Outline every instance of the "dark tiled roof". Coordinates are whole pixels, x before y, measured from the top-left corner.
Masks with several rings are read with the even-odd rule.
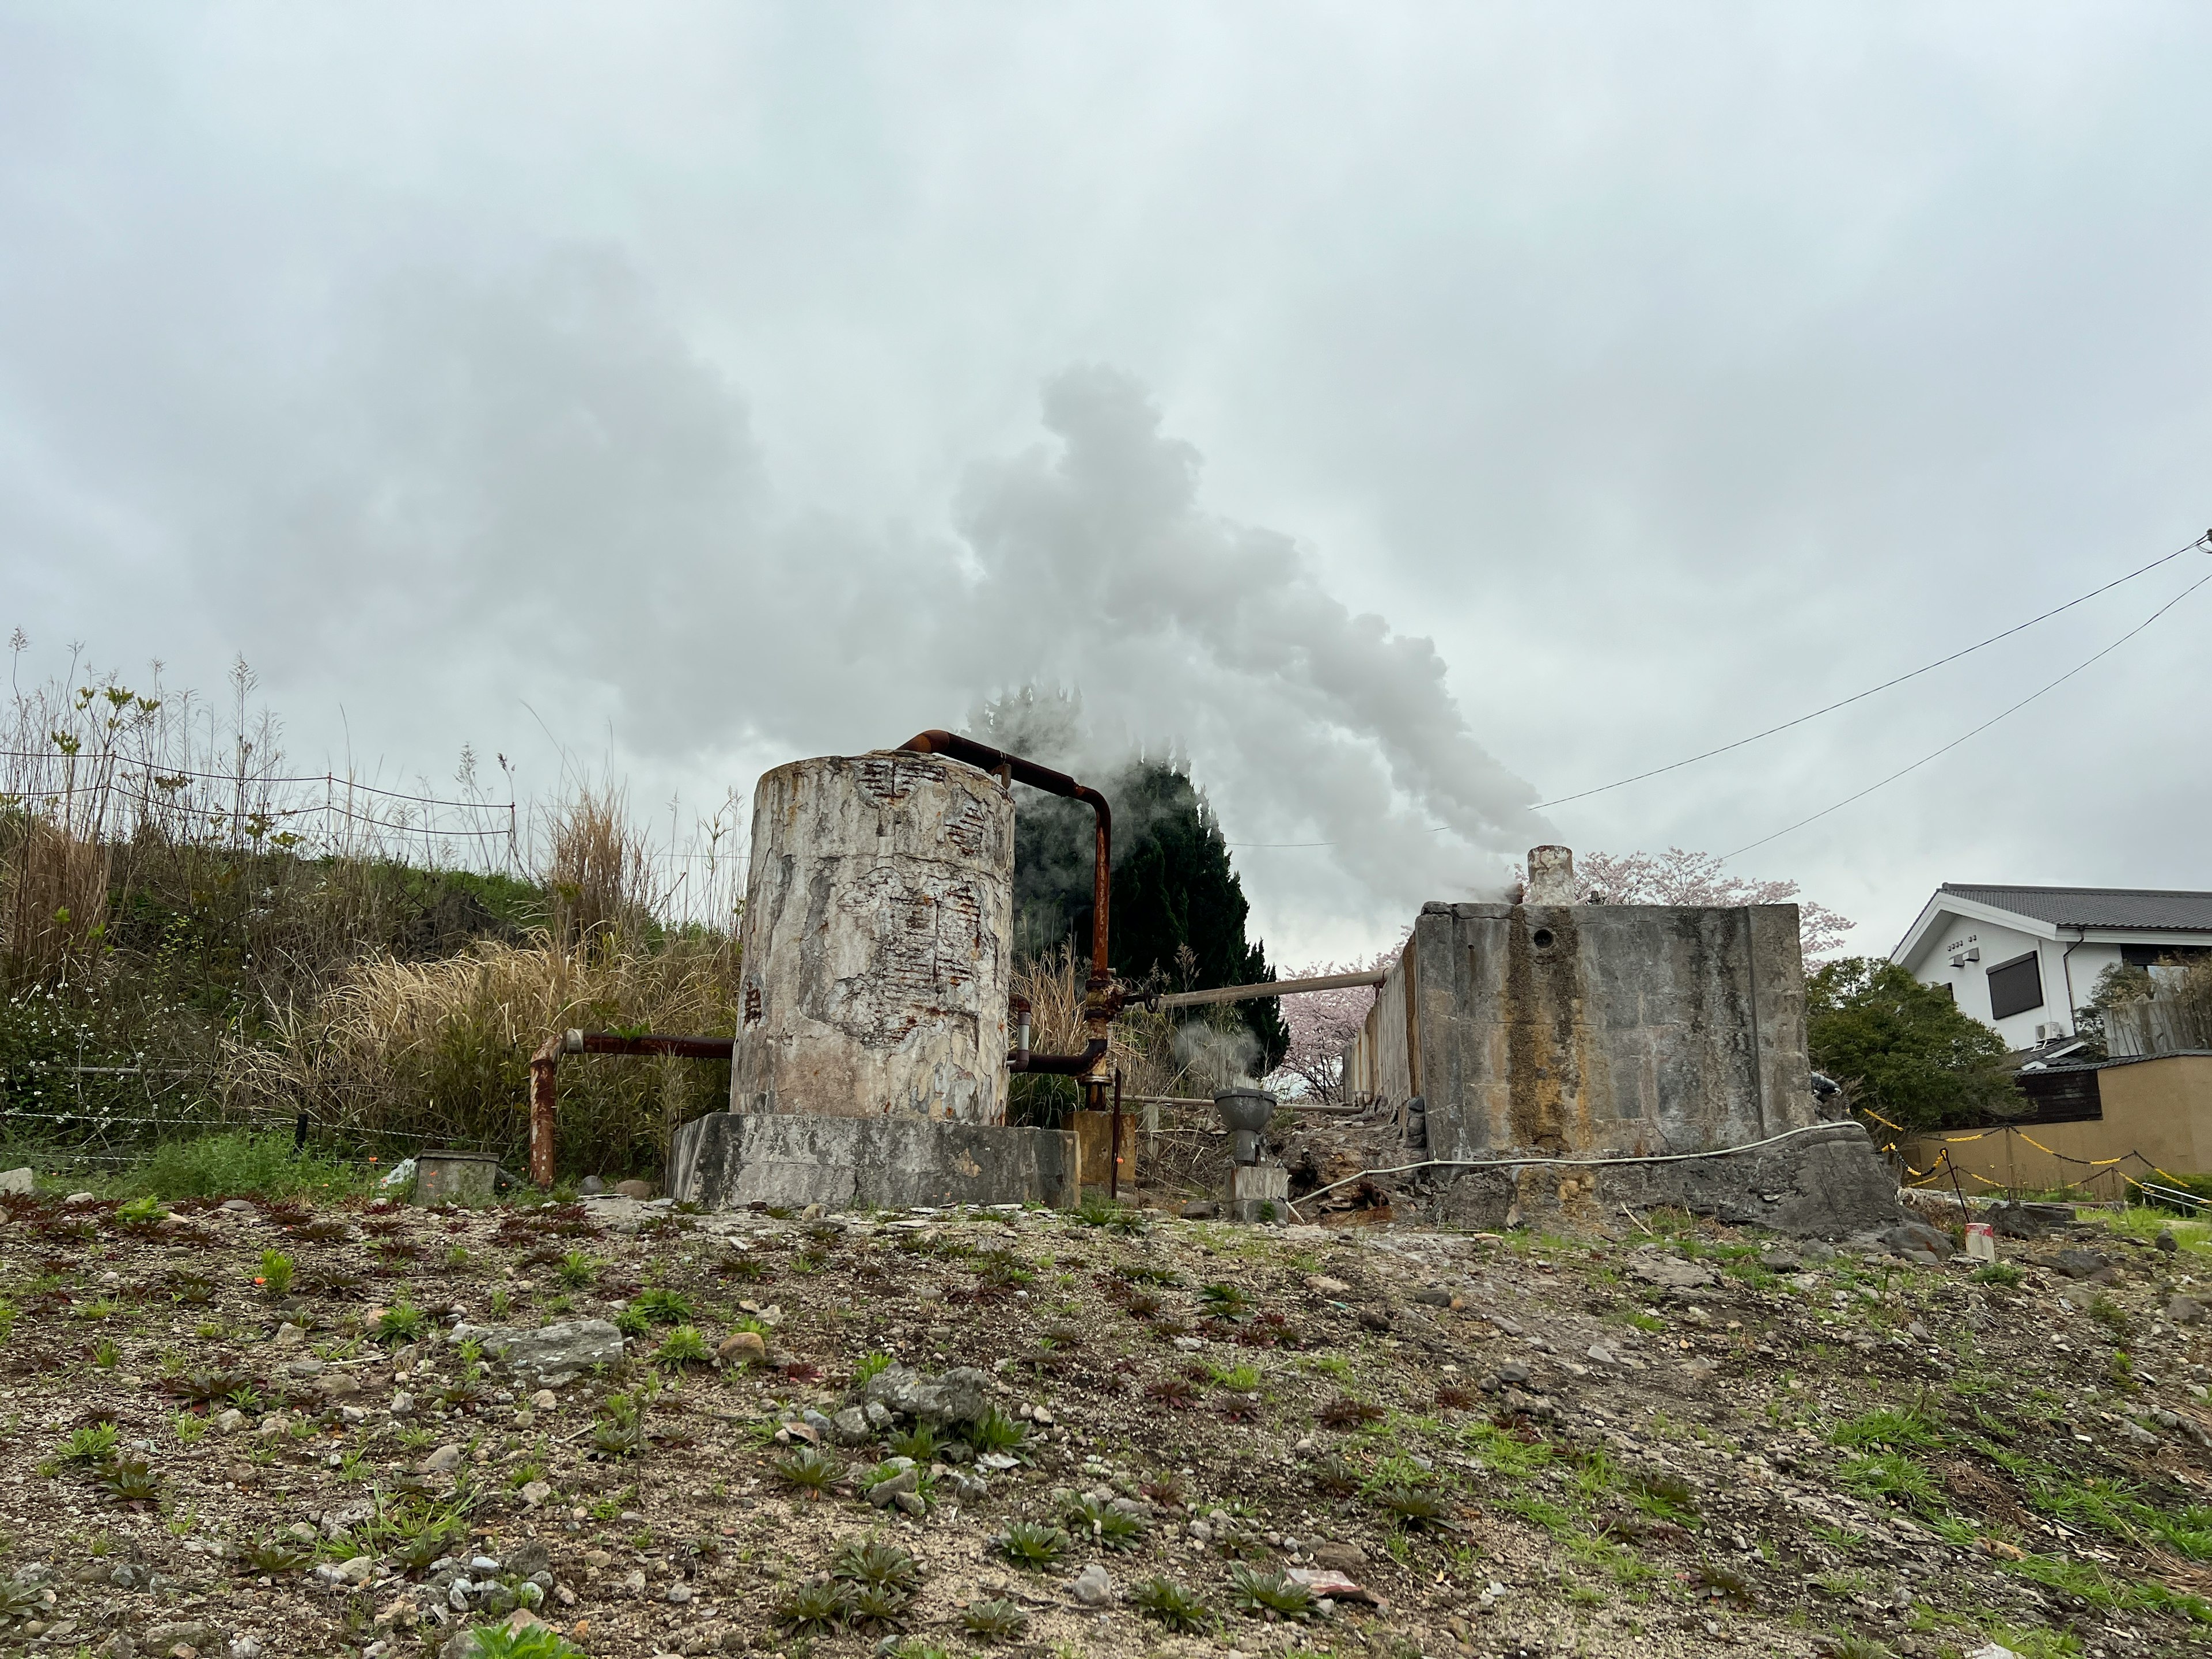
[[[2212,891],[1979,885],[1945,883],[1942,892],[2023,915],[2059,926],[2123,929],[2212,931]]]

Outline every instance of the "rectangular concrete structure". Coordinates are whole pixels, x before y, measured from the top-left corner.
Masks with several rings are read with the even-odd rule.
[[[830,1210],[1034,1202],[1057,1208],[1074,1207],[1080,1200],[1078,1138],[1069,1131],[958,1123],[910,1116],[860,1117],[755,1112],[713,1114],[681,1127],[671,1146],[670,1193],[678,1200],[722,1210],[757,1202],[798,1207],[817,1203]]]
[[[1397,1103],[1424,1097],[1429,1158],[1469,1161],[1510,1152],[1666,1153],[1740,1146],[1817,1121],[1806,1052],[1805,994],[1796,906],[1705,908],[1614,904],[1429,903],[1346,1060],[1346,1093]]]

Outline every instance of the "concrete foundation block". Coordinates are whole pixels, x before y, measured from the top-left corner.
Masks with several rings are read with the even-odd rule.
[[[677,1200],[722,1210],[758,1202],[797,1207],[817,1203],[830,1210],[1036,1202],[1053,1207],[1072,1208],[1079,1201],[1077,1137],[1067,1131],[968,1124],[903,1116],[864,1118],[778,1113],[716,1113],[682,1126],[672,1146],[669,1191]]]
[[[1484,1230],[1518,1224],[1619,1223],[1622,1212],[1670,1206],[1733,1224],[1757,1225],[1802,1237],[1842,1238],[1895,1226],[1903,1217],[1895,1176],[1875,1152],[1863,1127],[1853,1121],[1821,1125],[1762,1146],[1673,1162],[1588,1165],[1540,1161],[1508,1168],[1437,1172],[1443,1182],[1431,1212],[1439,1219]]]
[[[1279,1165],[1232,1165],[1227,1195],[1226,1218],[1236,1222],[1280,1223],[1289,1221],[1289,1170]]]

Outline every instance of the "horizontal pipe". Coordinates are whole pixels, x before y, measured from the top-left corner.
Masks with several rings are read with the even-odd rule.
[[[1105,1041],[1093,1038],[1081,1054],[1058,1055],[1018,1052],[1009,1056],[1009,1070],[1017,1073],[1081,1076],[1090,1073],[1106,1055],[1109,1045]]]
[[[1131,1095],[1124,1098],[1131,1103],[1212,1109],[1216,1103],[1211,1097],[1200,1097]],[[1278,1102],[1277,1109],[1325,1115],[1352,1115],[1364,1112],[1367,1108],[1292,1101]]]
[[[1147,1007],[1175,1007],[1267,999],[1303,993],[1359,987],[1380,987],[1387,977],[1382,971],[1359,972],[1170,994],[1146,1000]]]
[[[664,1054],[697,1059],[729,1060],[733,1055],[734,1038],[662,1035],[624,1036],[614,1033],[570,1031],[563,1048],[568,1053],[636,1054]]]

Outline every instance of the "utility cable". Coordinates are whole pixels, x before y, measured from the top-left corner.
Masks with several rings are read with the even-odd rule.
[[[1806,817],[1721,856],[1724,861],[1778,839],[1859,800],[1956,748],[2037,700],[2103,659],[2138,635],[2197,589],[2212,581],[2210,574],[2194,582],[2171,599],[2143,621],[2090,657],[1954,739],[1864,788]]]
[[[2198,549],[2212,550],[2212,530],[2193,541],[2074,599],[1998,633],[1899,676],[1776,726],[1677,761],[1602,785],[1530,806],[1527,811],[1540,811],[1577,801],[1682,769],[1798,726],[1961,659],[2085,603]],[[1242,848],[1315,848],[1340,845],[1334,841],[1297,843],[1224,842],[1227,846]],[[1428,833],[1440,833],[1449,826],[1435,826]]]
[[[1765,730],[1666,765],[1650,769],[1615,781],[1531,806],[1528,811],[1545,811],[1679,769],[1802,725],[1966,658],[2123,585],[2193,550],[2212,546],[2212,531],[2191,543],[2062,605],[1966,647],[1876,685]]]
[[[1555,1158],[1540,1154],[1492,1159],[1429,1159],[1401,1166],[1367,1170],[1316,1188],[1285,1203],[1294,1210],[1297,1204],[1307,1203],[1326,1193],[1371,1176],[1400,1174],[1430,1168],[1473,1169],[1538,1167],[1595,1167],[1676,1163],[1728,1156],[1750,1151],[1801,1135],[1838,1127],[1837,1121],[1826,1121],[1788,1130],[1770,1137],[1735,1146],[1675,1154],[1577,1158]]]

